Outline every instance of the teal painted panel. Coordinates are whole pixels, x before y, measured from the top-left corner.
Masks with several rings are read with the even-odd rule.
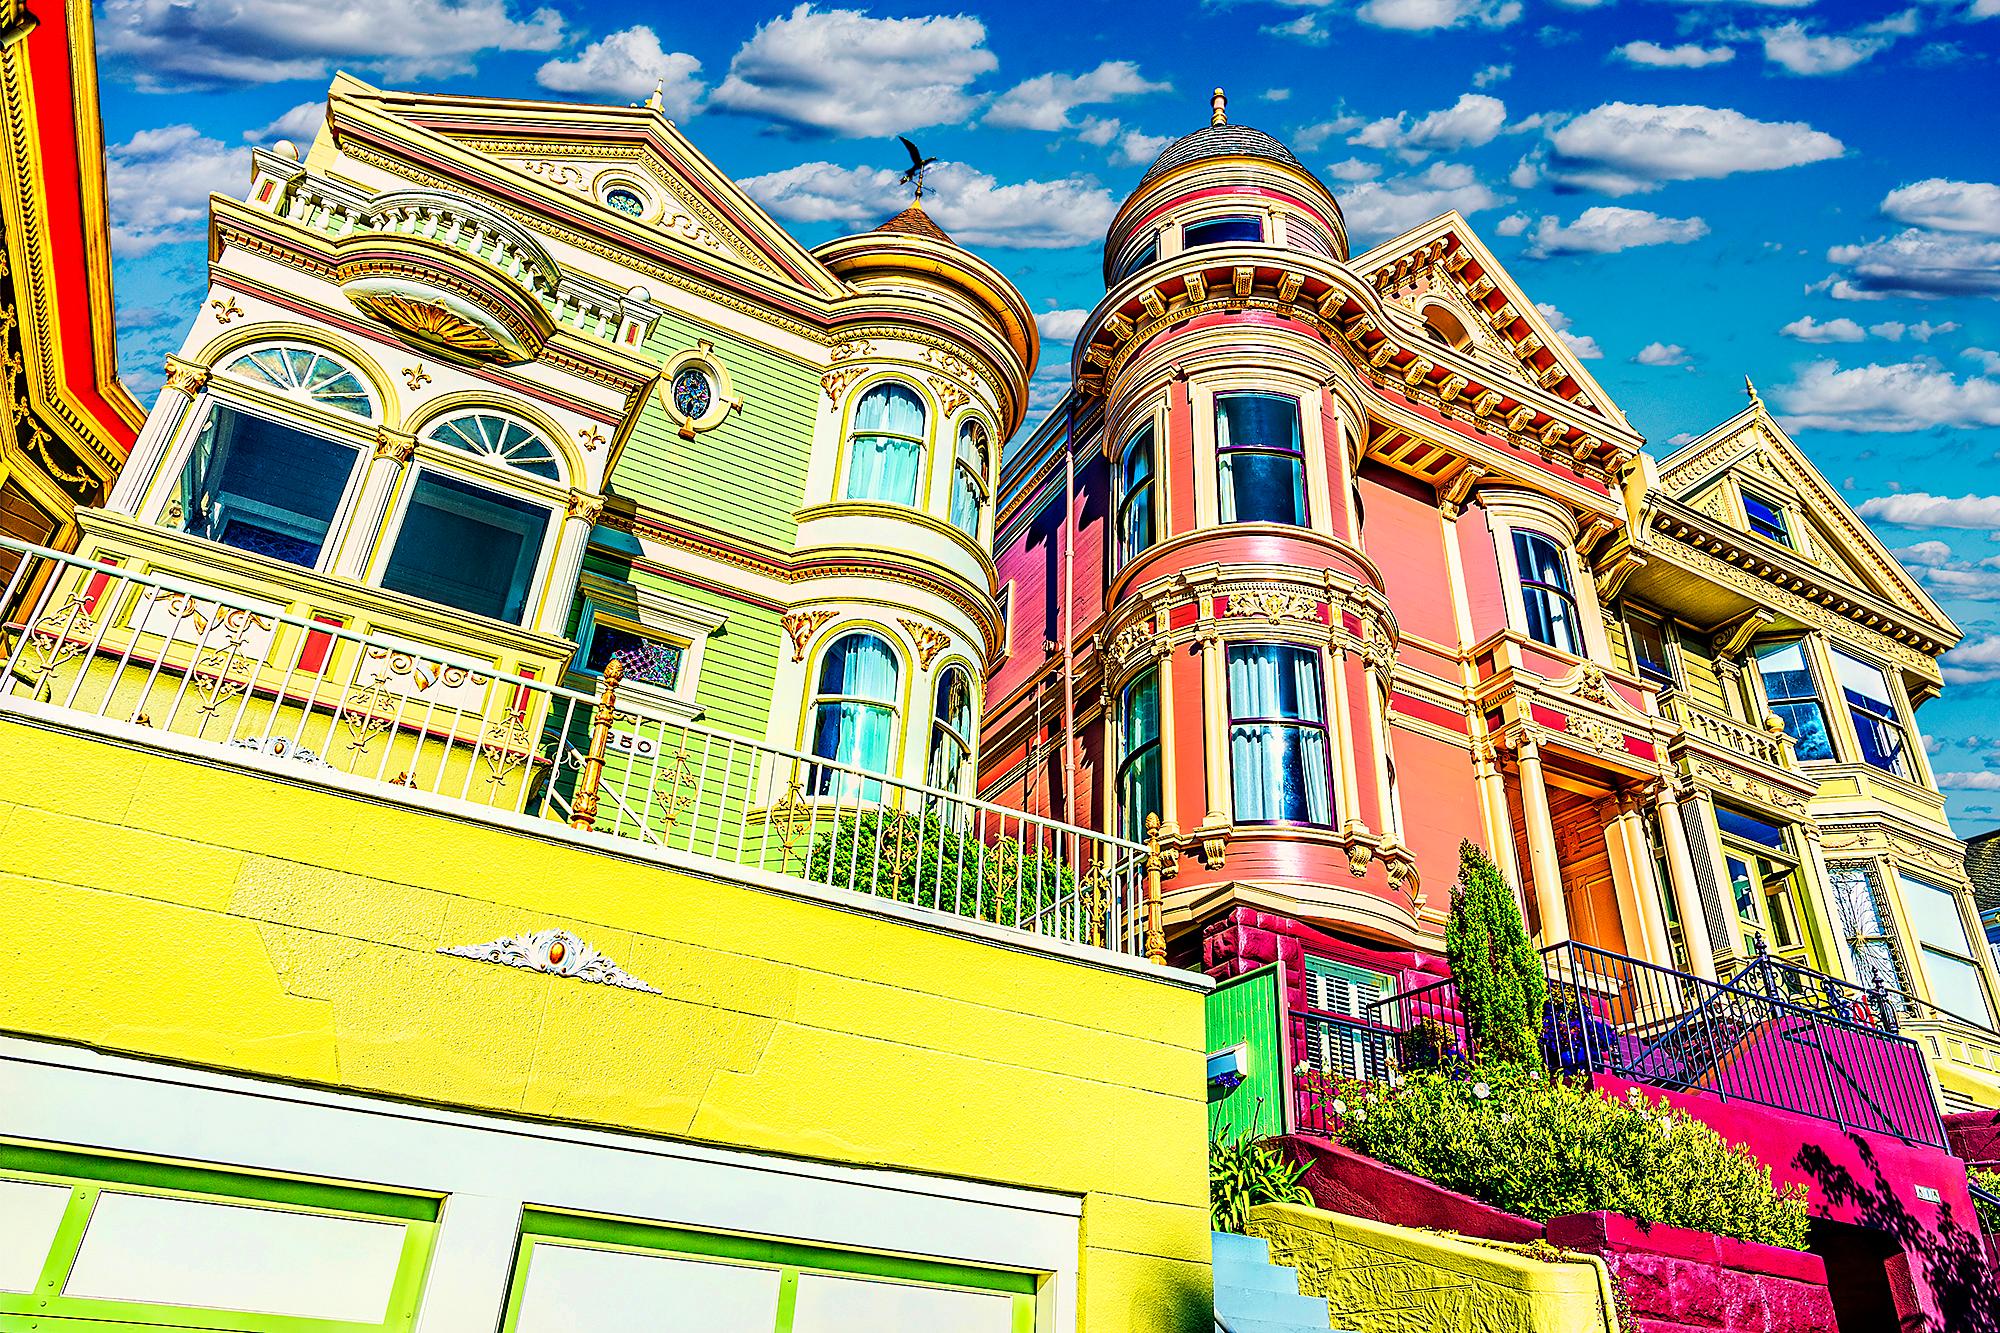
[[[647,352],[662,362],[707,340],[744,406],[715,427],[683,440],[656,393],[650,396],[611,475],[611,489],[663,514],[791,551],[797,535],[792,513],[801,505],[817,412],[823,409],[817,368],[669,309],[660,319],[647,343]]]
[[[1253,1132],[1260,1135],[1282,1133],[1285,1127],[1282,1010],[1282,992],[1278,967],[1274,964],[1218,983],[1205,1002],[1206,1049],[1213,1053],[1242,1043],[1245,1047],[1245,1081],[1222,1099],[1208,1103],[1210,1138]]]

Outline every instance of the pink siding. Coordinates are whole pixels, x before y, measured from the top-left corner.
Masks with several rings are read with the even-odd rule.
[[[1474,643],[1506,627],[1507,620],[1496,549],[1483,510],[1474,505],[1462,512],[1455,526],[1464,576]]]
[[[1483,846],[1482,819],[1469,753],[1457,746],[1402,728],[1392,728],[1391,742],[1396,765],[1406,843],[1415,855],[1426,895],[1432,902],[1443,903],[1456,876],[1459,842],[1465,838]]]
[[[1457,636],[1440,521],[1431,488],[1374,465],[1364,464],[1359,479],[1365,515],[1363,548],[1381,570],[1390,603],[1402,628],[1438,643],[1454,646]]]

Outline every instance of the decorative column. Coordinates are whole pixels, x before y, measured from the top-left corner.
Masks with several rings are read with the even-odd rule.
[[[1812,881],[1810,893],[1829,945],[1826,951],[1830,956],[1823,959],[1824,970],[1831,974],[1864,986],[1867,980],[1852,975],[1853,967],[1844,947],[1845,929],[1837,908],[1831,877],[1824,858],[1821,833],[1816,821],[1803,818],[1797,827],[1805,844],[1807,869]],[[1981,939],[1981,933],[1968,934],[1968,940]]]
[[[1339,751],[1336,773],[1340,786],[1338,807],[1340,826],[1345,834],[1366,829],[1359,817],[1359,784],[1354,753],[1354,732],[1346,670],[1346,645],[1338,624],[1339,608],[1330,608],[1336,624],[1330,646],[1329,659],[1332,690],[1330,703],[1334,716],[1334,738]]]
[[[1717,977],[1706,913],[1701,897],[1693,858],[1688,844],[1678,796],[1672,778],[1661,781],[1655,803],[1665,847],[1671,888],[1680,920],[1690,965],[1696,975],[1712,981]]]
[[[555,554],[534,628],[545,634],[560,635],[566,626],[567,615],[578,584],[590,534],[604,508],[604,500],[573,489],[569,494]]]
[[[1200,636],[1204,697],[1204,766],[1207,807],[1202,828],[1221,831],[1230,824],[1228,716],[1227,680],[1223,647],[1218,631],[1212,625],[1204,628]]]
[[[209,369],[170,355],[166,359],[166,382],[160,399],[144,424],[106,500],[106,510],[137,518],[165,460],[166,451],[187,417],[193,401],[205,390],[210,374]]]
[[[1476,787],[1479,797],[1487,841],[1493,859],[1508,883],[1524,894],[1527,890],[1517,858],[1511,825],[1511,818],[1503,777],[1498,768],[1496,747],[1490,738],[1475,738],[1471,747]],[[1475,726],[1480,724],[1475,714]]]
[[[1178,819],[1179,801],[1177,769],[1178,739],[1174,718],[1175,655],[1171,645],[1161,641],[1156,649],[1155,668],[1158,690],[1161,774],[1162,833],[1169,838],[1177,838],[1180,830]],[[1115,774],[1118,758],[1114,757],[1109,766]],[[1107,748],[1105,754],[1115,756],[1115,748]]]
[[[1747,956],[1739,925],[1733,920],[1734,908],[1730,879],[1715,837],[1711,834],[1704,839],[1703,855],[1707,858],[1712,882],[1716,885],[1724,920],[1714,933],[1724,940],[1728,957]],[[1717,826],[1713,797],[1709,791],[1698,786],[1686,795],[1695,810],[1695,817],[1705,829],[1713,831]]]
[[[359,581],[364,579],[401,471],[414,454],[415,439],[414,435],[384,427],[378,429],[372,458],[367,466],[343,544],[336,557],[331,573]]]
[[[1516,752],[1534,889],[1541,923],[1540,943],[1545,946],[1571,939],[1556,846],[1556,838],[1537,742],[1524,738]]]
[[[1674,965],[1671,942],[1660,907],[1660,891],[1652,859],[1649,853],[1635,797],[1622,791],[1613,799],[1614,813],[1607,825],[1607,843],[1615,872],[1622,863],[1629,886],[1628,893],[1636,924],[1644,941],[1647,960],[1668,968]],[[1616,846],[1611,845],[1610,835],[1616,829]]]
[[[1372,633],[1362,646],[1367,713],[1374,756],[1375,782],[1377,788],[1380,831],[1385,835],[1396,834],[1396,842],[1401,842],[1399,812],[1393,808],[1393,794],[1389,775],[1390,753],[1390,736],[1386,718],[1385,703],[1392,690],[1394,659],[1394,646],[1378,631]]]

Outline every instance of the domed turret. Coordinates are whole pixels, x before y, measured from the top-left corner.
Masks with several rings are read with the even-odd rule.
[[[1334,195],[1283,143],[1263,130],[1229,123],[1224,92],[1214,90],[1210,123],[1173,141],[1154,159],[1114,219],[1107,235],[1105,273],[1108,286],[1179,252],[1206,245],[1237,244],[1272,246],[1313,254],[1329,260],[1346,260],[1348,252],[1344,221]]]

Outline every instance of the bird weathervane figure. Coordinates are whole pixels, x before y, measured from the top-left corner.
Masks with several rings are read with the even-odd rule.
[[[937,156],[924,157],[914,143],[906,137],[897,136],[909,154],[911,165],[899,176],[899,185],[915,185],[915,204],[920,207],[924,188],[924,172],[939,163]]]

